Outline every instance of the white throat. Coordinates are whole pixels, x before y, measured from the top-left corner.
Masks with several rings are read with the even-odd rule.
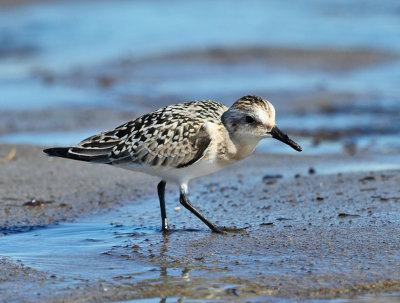
[[[232,138],[232,141],[236,147],[236,153],[234,157],[235,160],[241,160],[249,156],[253,153],[259,142],[262,138],[250,136],[239,136],[241,137]]]

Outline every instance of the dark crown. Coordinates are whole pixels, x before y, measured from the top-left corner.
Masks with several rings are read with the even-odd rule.
[[[232,106],[233,107],[238,109],[242,109],[250,107],[259,106],[265,109],[266,110],[270,109],[269,108],[267,101],[262,98],[258,96],[252,95],[247,95],[237,100]]]

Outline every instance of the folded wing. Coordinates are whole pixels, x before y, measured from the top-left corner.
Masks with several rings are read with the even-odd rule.
[[[178,113],[162,109],[147,115],[145,115],[135,120],[124,124],[112,130],[104,132],[86,139],[74,146],[48,149],[44,151],[49,155],[63,157],[77,160],[123,166],[132,165],[173,167],[178,168],[187,166],[201,159],[210,143],[211,139],[203,126],[205,121],[199,120],[194,120]]]

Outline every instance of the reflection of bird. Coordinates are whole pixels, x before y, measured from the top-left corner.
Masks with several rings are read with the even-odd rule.
[[[95,135],[71,147],[59,147],[43,150],[49,155],[91,162],[108,164],[161,177],[162,181],[158,185],[158,193],[160,202],[163,231],[168,229],[164,198],[166,182],[174,182],[180,185],[180,203],[198,217],[214,232],[219,232],[230,229],[215,226],[196,209],[192,205],[187,197],[187,184],[190,179],[210,174],[247,157],[252,154],[259,141],[264,138],[272,137],[289,145],[297,151],[301,151],[301,147],[278,129],[275,123],[275,110],[271,103],[257,96],[245,96],[235,102],[230,108],[220,103],[212,101],[198,101],[182,103],[165,107],[126,123],[112,130]]]

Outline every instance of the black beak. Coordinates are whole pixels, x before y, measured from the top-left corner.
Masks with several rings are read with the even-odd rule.
[[[297,143],[292,140],[276,126],[274,126],[270,132],[270,133],[272,136],[274,138],[290,146],[297,151],[301,152],[302,150],[302,149]]]

